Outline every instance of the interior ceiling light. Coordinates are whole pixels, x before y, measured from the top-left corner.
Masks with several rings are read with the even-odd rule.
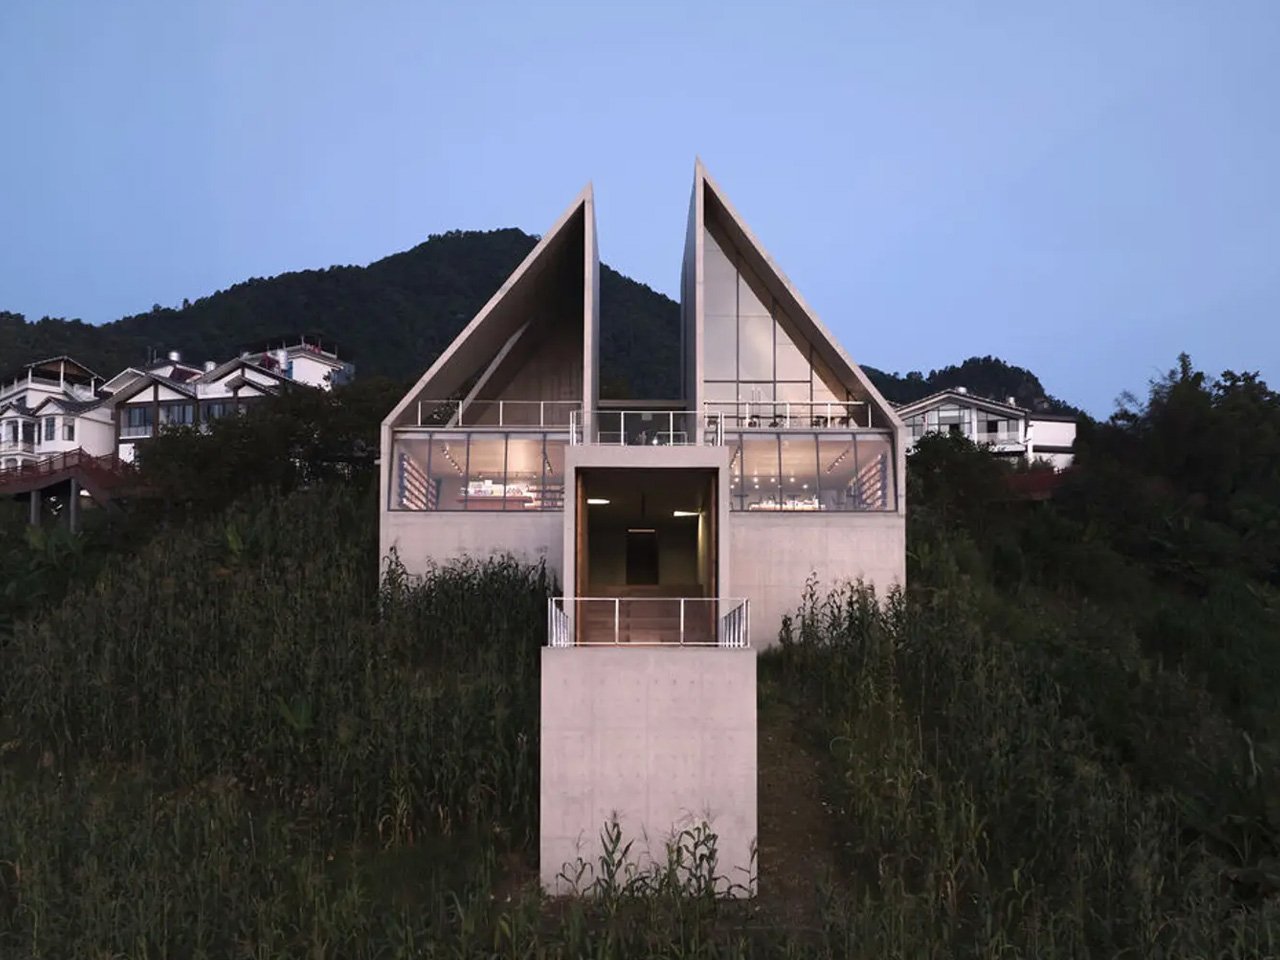
[[[611,501],[605,498],[588,498],[586,502],[590,505],[609,505]]]
[[[653,534],[657,532],[654,528],[628,528],[627,533],[632,534]]]
[[[699,516],[699,512],[697,511],[673,510],[673,517],[694,517]]]

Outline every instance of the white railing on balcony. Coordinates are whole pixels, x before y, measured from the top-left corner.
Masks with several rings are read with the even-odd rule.
[[[722,417],[715,414],[701,415],[694,411],[596,410],[587,415],[575,411],[571,421],[570,436],[572,444],[614,445],[621,446],[651,446],[722,445],[724,441],[724,425]]]
[[[569,599],[559,597],[548,600],[548,647],[584,646],[668,645],[698,647],[749,648],[749,602],[740,598],[659,597],[581,597]]]
[[[573,415],[581,410],[581,401],[475,399],[471,400],[436,400],[424,399],[417,401],[417,426],[436,426],[444,428],[486,427],[495,428],[566,428],[570,426]]]
[[[871,407],[866,401],[795,402],[773,401],[740,401],[736,402],[705,402],[704,407],[708,415],[720,416],[728,429],[779,429],[853,427],[871,427]]]
[[[573,634],[572,623],[563,608],[563,598],[551,598],[548,603],[547,645],[553,647],[568,647],[573,645]],[[561,601],[558,605],[557,600]]]

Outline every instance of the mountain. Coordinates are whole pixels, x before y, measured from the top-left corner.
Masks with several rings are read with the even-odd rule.
[[[0,311],[0,372],[7,372],[31,360],[68,353],[105,376],[169,350],[180,350],[189,360],[219,359],[269,339],[310,333],[336,343],[342,356],[356,363],[358,375],[410,379],[420,374],[429,359],[440,353],[535,245],[537,238],[513,227],[489,231],[450,231],[364,267],[338,266],[251,279],[175,308],[161,307],[98,326],[48,317],[28,324],[21,315]],[[679,307],[676,302],[602,264],[601,287],[601,383],[605,396],[678,397]],[[986,356],[924,374],[914,371],[902,376],[864,367],[888,400],[905,403],[945,387],[963,385],[975,394],[1003,399],[1013,395],[1023,407],[1054,410],[1072,409],[1046,393],[1034,373]]]
[[[864,365],[862,369],[886,398],[896,404],[908,403],[947,388],[964,387],[972,394],[1002,401],[1013,398],[1017,405],[1039,412],[1049,413],[1080,414],[1078,409],[1047,393],[1036,375],[1024,368],[1012,365],[992,356],[970,358],[959,364],[930,371],[927,376],[919,371],[911,371],[904,375],[892,374]]]
[[[440,353],[535,245],[537,238],[513,228],[482,232],[451,231],[364,267],[342,266],[286,273],[269,279],[254,278],[173,309],[156,305],[151,311],[97,326],[51,318],[27,324],[19,314],[0,312],[0,369],[8,370],[37,358],[67,353],[107,376],[129,365],[144,362],[152,353],[179,350],[191,360],[224,358],[249,345],[276,337],[314,334],[336,343],[342,356],[356,363],[358,374],[407,379],[420,375],[428,359]],[[679,307],[673,300],[602,265],[601,310],[602,385],[621,396],[647,385],[654,396],[677,395]]]

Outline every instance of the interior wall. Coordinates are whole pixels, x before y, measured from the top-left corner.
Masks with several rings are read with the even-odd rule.
[[[696,534],[697,540],[697,561],[698,583],[705,595],[713,595],[713,591],[707,589],[711,581],[709,566],[709,561],[712,555],[709,542],[710,528],[707,512],[703,511],[698,517]]]
[[[702,583],[700,575],[700,547],[698,535],[698,524],[693,518],[681,518],[680,522],[648,523],[657,533],[659,557],[659,584],[690,585]],[[627,583],[626,559],[627,525],[615,525],[593,520],[588,523],[588,547],[590,558],[590,580],[593,593],[603,588],[622,586]]]

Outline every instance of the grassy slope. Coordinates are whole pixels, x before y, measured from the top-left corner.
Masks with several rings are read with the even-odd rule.
[[[607,890],[595,906],[543,904],[525,885],[536,849],[536,662],[547,582],[512,565],[446,571],[421,590],[393,579],[380,594],[371,578],[375,544],[370,503],[338,489],[254,502],[210,520],[163,531],[127,565],[113,566],[41,620],[19,625],[0,651],[0,956],[389,956],[432,950],[453,955],[723,955],[793,953],[878,957],[1034,955],[1273,956],[1278,926],[1264,852],[1271,797],[1262,723],[1197,676],[1161,663],[1142,643],[1140,610],[1123,597],[1087,598],[1007,575],[1011,563],[993,533],[965,534],[952,516],[916,509],[911,536],[913,591],[881,611],[855,590],[810,599],[788,646],[761,661],[761,900],[749,908],[673,898],[662,884],[638,898]]]

